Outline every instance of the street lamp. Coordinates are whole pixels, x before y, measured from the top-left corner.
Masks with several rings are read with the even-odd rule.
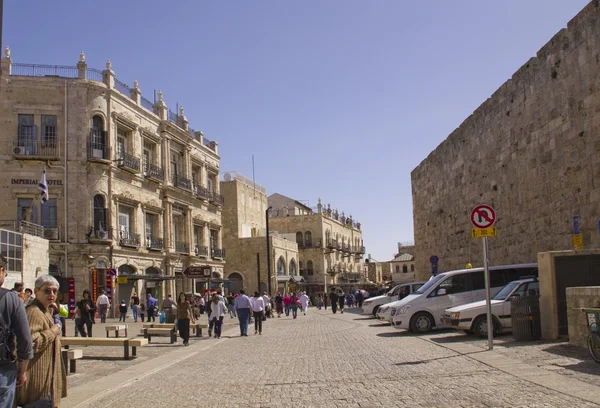
[[[270,297],[272,295],[271,268],[270,250],[269,233],[269,212],[272,208],[272,206],[270,206],[266,209],[265,213],[266,221],[266,241],[267,263],[268,286],[268,292]]]

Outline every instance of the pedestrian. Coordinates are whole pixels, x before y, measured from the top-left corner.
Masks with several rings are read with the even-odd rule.
[[[233,294],[233,293],[230,292],[227,297],[227,307],[229,312],[230,318],[233,318],[234,317],[233,312],[234,314],[234,308],[235,298]]]
[[[362,308],[364,299],[362,292],[359,290],[358,289],[355,293],[355,298],[358,304],[358,307],[361,308]]]
[[[275,297],[275,307],[278,319],[279,317],[280,319],[282,312],[283,314],[283,297],[282,297],[280,292],[277,292],[276,296]]]
[[[67,397],[66,371],[61,354],[61,327],[54,322],[50,312],[51,306],[55,304],[59,289],[59,282],[50,275],[40,275],[34,283],[36,298],[26,310],[27,318],[29,322],[27,326],[31,334],[31,339],[35,345],[34,355],[27,367],[27,381],[17,389],[16,401],[18,406],[36,405],[45,400],[53,407],[60,407],[61,398]]]
[[[81,312],[77,306],[73,315],[74,321],[74,337],[78,337],[81,334],[82,337],[84,337],[80,329],[81,316]]]
[[[240,290],[240,295],[236,298],[234,306],[236,313],[238,317],[240,328],[240,336],[249,336],[247,334],[251,308],[252,308],[250,300],[248,296],[246,295],[244,290]]]
[[[283,298],[283,303],[286,317],[289,316],[290,309],[291,303],[291,299],[288,293]]]
[[[157,300],[149,293],[147,293],[146,298],[146,300],[147,322],[151,322],[149,321],[155,322],[155,314],[157,306]]]
[[[127,311],[127,305],[125,302],[125,300],[121,300],[121,302],[119,308],[120,315],[119,318],[119,322],[125,322]]]
[[[324,309],[327,310],[328,301],[327,294],[325,293],[323,293]]]
[[[23,282],[15,282],[12,290],[16,292],[20,300],[25,304],[27,300],[27,296],[24,292],[24,286]]]
[[[266,321],[267,318],[272,316],[271,300],[265,291],[262,296],[264,302],[265,308],[263,317],[263,321]]]
[[[252,312],[254,316],[255,330],[255,336],[257,333],[262,336],[262,329],[263,317],[265,310],[265,304],[264,300],[258,291],[254,291],[254,297],[250,299],[252,307]]]
[[[0,287],[0,325],[1,330],[0,339],[0,390],[0,408],[12,408],[15,397],[16,387],[21,387],[28,382],[27,373],[28,361],[34,357],[32,339],[24,304],[15,292]],[[6,276],[6,259],[0,255],[0,286],[4,284]]]
[[[168,309],[170,309],[178,307],[178,303],[173,300],[171,294],[168,294],[167,298],[163,301],[161,310],[164,311]]]
[[[134,322],[137,322],[138,318],[138,313],[140,304],[140,300],[139,297],[136,292],[134,292],[132,298],[131,296],[130,303],[132,312],[134,320]],[[143,317],[142,320],[143,322]]]
[[[206,302],[204,298],[204,296],[201,296],[198,303],[199,303],[200,314],[204,314],[205,312]]]
[[[306,293],[307,292],[302,292],[302,293],[299,298],[303,313],[305,316],[309,305],[310,301],[309,295],[308,297]]]
[[[352,293],[349,293],[346,297],[346,303],[348,307],[353,307],[354,301],[354,299]]]
[[[97,300],[96,303],[97,310],[99,311],[100,319],[101,319],[101,323],[106,323],[106,321],[107,313],[110,307],[110,301],[104,290],[101,290]]]
[[[338,299],[338,295],[336,294],[335,289],[331,289],[331,293],[329,295],[329,299],[331,303],[331,306],[333,314],[336,314],[337,308]]]
[[[183,346],[189,346],[190,328],[190,319],[193,324],[195,322],[191,308],[190,302],[188,301],[184,292],[180,292],[178,296],[178,301],[176,305],[177,309],[177,324],[180,335],[183,341]]]
[[[144,322],[144,319],[146,311],[146,307],[144,303],[141,303],[139,307],[139,311],[141,322]]]
[[[224,316],[227,311],[227,307],[224,299],[220,298],[216,293],[211,300],[211,312],[209,318],[213,323],[214,329],[214,338],[220,339],[222,330],[222,325]]]
[[[88,289],[85,289],[82,294],[82,299],[78,302],[77,306],[80,312],[79,332],[81,333],[82,337],[92,337],[92,326],[95,322],[94,315],[95,317],[96,307],[94,303],[91,299],[90,292]],[[37,298],[37,292],[36,295]]]
[[[345,297],[345,293],[342,291],[338,296],[338,303],[340,311],[343,315],[344,311]]]
[[[24,291],[26,296],[27,296],[27,300],[25,302],[25,306],[27,306],[36,298],[33,296],[33,292],[32,289],[28,288],[27,287]]]

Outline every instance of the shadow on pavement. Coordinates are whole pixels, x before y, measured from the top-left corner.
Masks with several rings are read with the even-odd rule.
[[[409,330],[401,331],[395,330],[391,332],[380,333],[376,334],[376,336],[381,337],[393,338],[409,336],[413,336],[413,332],[412,334]]]
[[[370,327],[380,327],[378,328],[385,327],[391,327],[391,324],[389,323],[377,323],[375,324],[371,324],[367,326]]]
[[[372,317],[362,317],[358,318],[354,318],[353,320],[373,320],[376,318]]]

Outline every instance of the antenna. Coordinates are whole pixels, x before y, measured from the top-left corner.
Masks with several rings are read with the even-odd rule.
[[[254,156],[253,154],[252,157],[252,161],[253,177],[254,195],[254,199],[256,199],[256,191],[255,174]]]

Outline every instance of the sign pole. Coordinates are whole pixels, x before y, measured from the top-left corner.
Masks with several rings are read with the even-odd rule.
[[[486,300],[487,322],[488,338],[488,342],[489,350],[493,350],[493,326],[491,306],[490,279],[488,259],[488,244],[487,237],[483,237],[483,252],[484,268],[485,280]]]

